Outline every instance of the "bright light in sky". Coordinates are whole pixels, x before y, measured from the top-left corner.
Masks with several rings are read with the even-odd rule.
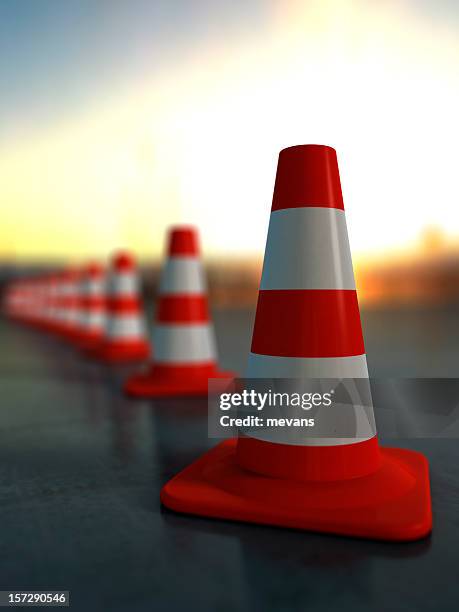
[[[412,2],[364,2],[356,0],[315,0],[308,2],[281,1],[273,3],[268,19],[260,20],[260,29],[242,30],[220,41],[211,35],[182,60],[169,61],[162,71],[145,71],[144,78],[100,95],[99,101],[47,124],[6,138],[0,146],[1,254],[26,257],[107,255],[114,248],[127,245],[141,256],[156,256],[162,251],[164,232],[170,223],[191,222],[199,226],[207,255],[259,253],[263,252],[278,153],[285,146],[307,143],[326,143],[337,149],[353,253],[361,255],[412,245],[423,228],[433,224],[459,236],[459,192],[457,170],[459,87],[459,16],[442,15],[434,17],[418,11]]]

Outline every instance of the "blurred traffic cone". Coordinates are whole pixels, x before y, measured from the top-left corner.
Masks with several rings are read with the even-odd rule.
[[[36,277],[28,280],[28,302],[26,314],[26,320],[27,324],[39,330],[42,319],[43,299],[43,288],[42,279]]]
[[[209,378],[233,378],[233,373],[220,371],[217,365],[216,352],[213,329],[210,321],[204,277],[201,265],[197,232],[193,227],[179,227],[171,230],[169,239],[168,258],[162,274],[159,291],[160,295],[153,338],[155,353],[154,362],[148,372],[135,375],[128,380],[125,386],[126,392],[132,396],[149,397],[187,395],[207,395]]]
[[[29,300],[27,312],[27,324],[33,327],[37,327],[38,325],[40,309],[40,292],[39,279],[33,277],[29,282]]]
[[[24,280],[18,280],[9,285],[4,300],[4,304],[5,314],[13,320],[17,322],[25,322],[27,309],[28,293],[27,282]]]
[[[92,349],[103,341],[106,317],[106,301],[105,272],[103,267],[96,263],[91,263],[85,269],[82,275],[81,285],[80,308],[80,331],[77,339],[77,343],[80,348],[84,350]]]
[[[22,323],[27,323],[31,312],[32,294],[30,282],[29,280],[23,280],[18,283],[15,294],[15,316],[18,321]]]
[[[81,271],[73,268],[64,271],[61,277],[62,281],[60,288],[60,316],[61,324],[58,330],[59,335],[64,339],[71,342],[75,341],[78,336],[80,321],[80,315],[79,311],[80,305],[80,299],[79,295],[80,289],[80,285]]]
[[[414,540],[429,534],[432,520],[427,459],[419,453],[407,450],[378,447],[370,396],[367,412],[354,400],[343,419],[339,404],[319,413],[318,428],[329,427],[318,439],[299,427],[300,435],[292,442],[292,428],[250,430],[237,438],[223,442],[170,481],[162,490],[161,499],[166,506],[177,511],[201,515],[362,537],[392,540]],[[280,155],[247,377],[285,380],[292,378],[315,379],[338,379],[344,386],[348,378],[361,385],[368,376],[335,150],[325,146],[309,145],[287,148]]]
[[[40,327],[42,331],[47,332],[49,330],[51,298],[50,294],[51,292],[51,275],[42,278],[42,302],[40,322]]]
[[[56,333],[60,328],[60,322],[59,315],[60,311],[59,294],[60,275],[58,273],[54,273],[49,276],[47,286],[48,284],[46,303],[46,319],[45,330],[49,333]]]
[[[141,301],[139,295],[139,284],[135,260],[130,254],[122,252],[116,255],[113,260],[108,280],[107,315],[106,327],[104,337],[101,343],[87,353],[98,359],[108,362],[123,362],[142,361],[149,357],[150,349],[146,336]]]
[[[4,293],[2,301],[2,312],[4,316],[13,320],[17,318],[19,309],[19,303],[18,282],[12,282],[7,285]]]
[[[49,285],[47,277],[41,277],[35,280],[34,296],[35,294],[35,310],[33,323],[36,328],[42,331],[47,331],[47,322],[49,291]]]
[[[53,325],[49,328],[54,334],[59,335],[64,332],[66,316],[66,304],[67,282],[67,273],[62,271],[55,274],[53,291],[52,292],[52,297]]]

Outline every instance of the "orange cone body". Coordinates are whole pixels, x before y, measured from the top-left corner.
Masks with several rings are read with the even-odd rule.
[[[92,356],[105,362],[129,362],[142,361],[149,357],[150,348],[146,335],[141,302],[139,295],[139,283],[135,261],[132,256],[127,253],[119,253],[114,257],[108,280],[107,301],[107,316],[104,337],[100,344],[88,352]]]
[[[154,362],[148,372],[135,375],[128,380],[125,386],[126,393],[133,396],[148,397],[187,395],[207,395],[208,378],[232,378],[234,374],[218,370],[214,335],[209,313],[204,276],[201,264],[197,232],[194,228],[184,227],[171,229],[168,251],[168,258],[162,273],[159,291],[159,298],[153,340],[155,351]]]
[[[336,423],[327,423],[334,436],[291,438],[291,431],[254,430],[220,444],[169,482],[162,490],[161,499],[166,506],[177,511],[209,516],[362,537],[392,540],[414,540],[429,534],[432,522],[428,466],[425,456],[413,451],[379,447],[372,412],[364,414],[356,403],[350,416],[356,431],[355,437],[344,434],[348,427],[338,412],[323,413],[336,417]],[[329,147],[309,145],[284,149],[280,155],[265,257],[247,376],[251,378],[282,379],[367,379],[367,369],[335,151]]]

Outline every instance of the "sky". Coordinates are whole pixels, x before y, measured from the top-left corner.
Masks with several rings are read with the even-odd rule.
[[[357,259],[415,247],[424,228],[435,227],[455,240],[459,239],[459,184],[457,180],[459,84],[459,4],[453,0],[99,0],[0,0],[0,258],[17,260],[63,258],[79,261],[92,256],[105,257],[116,248],[129,247],[142,258],[155,258],[163,253],[165,232],[171,224],[194,223],[199,229],[207,256],[261,255],[264,250],[278,151],[293,144],[322,143],[337,148],[352,251]]]

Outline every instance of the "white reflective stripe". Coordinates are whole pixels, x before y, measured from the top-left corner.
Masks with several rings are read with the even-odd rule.
[[[358,443],[373,438],[376,434],[376,429],[365,355],[353,357],[333,358],[319,358],[315,359],[268,357],[268,359],[282,360],[286,362],[278,361],[270,366],[266,363],[255,362],[256,369],[249,364],[247,378],[298,378],[325,379],[319,384],[324,385],[322,391],[334,389],[338,383],[344,387],[351,402],[346,404],[332,402],[331,406],[322,406],[308,416],[315,418],[315,425],[312,429],[293,427],[270,427],[244,432],[250,437],[279,444],[303,446],[332,446]],[[279,409],[283,418],[291,418],[298,417],[298,409],[282,405]],[[295,380],[291,382],[293,391],[302,390]],[[260,356],[263,360],[267,357],[251,354],[250,360]],[[288,392],[287,379],[284,386]],[[283,387],[275,390],[283,392]],[[360,384],[355,379],[361,379]],[[299,363],[290,363],[294,360]],[[305,413],[305,419],[309,414]]]
[[[367,435],[356,438],[311,438],[305,438],[301,440],[290,438],[289,434],[299,428],[277,427],[277,433],[274,429],[254,431],[246,435],[256,439],[280,444],[300,446],[334,446],[354,444],[368,440],[375,436],[376,432],[372,430],[370,424],[366,420],[366,427]]]
[[[102,295],[104,291],[104,287],[105,283],[103,279],[88,279],[83,282],[82,287],[82,291],[83,295],[91,296],[98,295]]]
[[[153,343],[155,355],[155,361],[158,363],[195,363],[211,361],[215,361],[216,350],[212,326],[208,324],[174,324],[170,325],[164,324],[155,326],[153,334]]]
[[[59,296],[66,296],[71,295],[74,293],[73,286],[68,283],[64,283],[59,286],[58,291]]]
[[[120,273],[114,272],[109,282],[108,292],[110,296],[127,295],[135,295],[138,293],[139,285],[138,278],[136,274],[132,272],[124,273]]]
[[[206,289],[201,263],[198,258],[184,257],[173,257],[168,259],[161,274],[160,287],[160,292],[162,295],[171,294],[201,294],[205,293]]]
[[[137,315],[123,315],[119,316],[112,316],[108,318],[107,325],[107,337],[113,339],[122,339],[133,338],[138,339],[144,337],[145,333],[144,323],[142,317]]]
[[[106,314],[102,311],[86,311],[81,314],[81,321],[82,327],[89,329],[103,329],[106,319]]]
[[[75,323],[79,322],[79,318],[80,312],[78,309],[68,308],[63,311],[64,315],[64,320],[67,322],[71,323]]]
[[[250,353],[247,370],[246,378],[361,378],[368,378],[368,372],[365,354],[355,356],[328,358],[314,358],[280,357]]]
[[[246,378],[342,378],[346,379],[359,378],[368,379],[368,372],[365,354],[356,356],[333,358],[310,358],[276,357],[250,353]],[[331,446],[357,443],[372,438],[376,433],[373,411],[368,407],[360,406],[357,397],[352,410],[351,420],[355,427],[354,431],[357,437],[338,437],[340,433],[344,433],[339,424],[341,405],[336,405],[333,410],[328,407],[321,417],[327,420],[322,423],[326,431],[332,431],[334,426],[337,437],[309,437],[307,431],[303,433],[301,428],[275,428],[253,431],[249,433],[250,437],[281,444],[288,444],[314,446]],[[346,418],[345,429],[350,425]]]
[[[314,418],[316,424],[310,429],[303,427],[266,427],[244,433],[250,437],[279,444],[303,446],[332,446],[358,443],[373,438],[376,434],[376,427],[373,410],[369,380],[363,379],[347,378],[343,380],[322,380],[320,386],[323,391],[336,391],[338,387],[342,387],[338,392],[341,399],[343,388],[348,397],[344,403],[337,401],[328,406],[321,406],[309,413],[300,414],[301,411],[297,408],[282,405],[277,407],[275,411],[271,410],[269,416],[279,416],[283,418]],[[306,391],[296,381],[292,381],[291,390],[296,391]]]
[[[271,213],[262,277],[259,289],[355,289],[355,285],[344,210],[332,208],[305,207],[278,210]]]
[[[91,312],[89,314],[87,323],[88,327],[101,328],[103,328],[106,320],[106,316],[104,312]]]

